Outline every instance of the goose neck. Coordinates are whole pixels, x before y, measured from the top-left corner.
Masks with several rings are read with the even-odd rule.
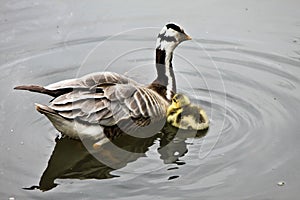
[[[164,96],[165,96],[167,100],[171,101],[171,100],[173,96],[176,91],[176,83],[173,69],[172,62],[173,52],[159,49],[156,49],[156,61],[157,77],[155,81],[153,83],[157,84],[160,88],[164,88],[165,92]]]

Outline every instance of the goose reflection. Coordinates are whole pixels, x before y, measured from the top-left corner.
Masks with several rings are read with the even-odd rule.
[[[168,125],[166,125],[159,133],[147,138],[139,138],[125,134],[109,143],[105,144],[100,150],[94,150],[87,148],[93,142],[76,140],[68,138],[68,137],[56,138],[56,144],[48,163],[48,165],[42,175],[38,186],[34,186],[27,188],[23,188],[30,190],[35,189],[39,189],[43,191],[48,191],[59,185],[55,183],[55,179],[107,179],[117,177],[117,176],[111,174],[112,171],[123,168],[129,163],[135,161],[141,157],[145,157],[146,153],[155,141],[159,141],[158,153],[165,164],[169,164],[174,163],[178,165],[181,165],[185,163],[179,161],[179,158],[184,156],[188,151],[186,139],[192,137],[201,137],[205,136],[207,131],[183,131]]]

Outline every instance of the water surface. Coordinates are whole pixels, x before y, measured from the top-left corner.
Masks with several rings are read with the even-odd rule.
[[[295,199],[299,196],[300,138],[299,134],[300,92],[300,53],[299,48],[300,38],[299,3],[295,1],[226,1],[216,0],[196,2],[148,2],[132,1],[127,3],[106,1],[89,3],[78,1],[72,4],[64,2],[14,1],[4,2],[0,9],[0,64],[1,74],[0,125],[1,129],[0,150],[0,194],[2,200],[11,197],[17,199],[151,199],[155,198],[172,199]],[[155,135],[142,141],[133,141],[129,138],[122,148],[130,152],[125,162],[117,162],[125,155],[115,154],[107,159],[109,163],[113,162],[113,167],[102,163],[85,150],[81,142],[68,139],[56,139],[59,134],[45,118],[34,110],[34,102],[47,103],[50,99],[45,96],[18,91],[13,91],[13,87],[20,84],[36,84],[45,85],[61,80],[80,76],[95,71],[114,71],[128,76],[142,83],[149,83],[155,76],[153,61],[154,55],[155,37],[164,23],[171,20],[182,24],[194,40],[180,45],[174,54],[174,65],[179,91],[189,95],[194,103],[200,104],[207,112],[211,120],[211,127],[204,137],[192,137],[184,138],[176,136]],[[283,180],[286,184],[280,187],[276,184]],[[33,188],[38,185],[41,190]]]

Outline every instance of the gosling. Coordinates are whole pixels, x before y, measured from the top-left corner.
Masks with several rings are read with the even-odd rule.
[[[191,103],[188,97],[182,94],[175,94],[170,105],[167,110],[167,122],[173,126],[180,129],[189,130],[203,130],[208,129],[209,125],[209,120],[206,113],[201,107],[191,104]]]

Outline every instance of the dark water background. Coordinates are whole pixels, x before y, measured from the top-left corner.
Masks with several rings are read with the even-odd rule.
[[[85,2],[81,1],[16,1],[2,1],[0,9],[0,82],[1,86],[0,113],[0,199],[76,199],[249,199],[297,199],[299,195],[300,177],[300,126],[299,122],[300,102],[300,1],[281,1],[277,0],[261,1],[216,0],[212,1],[130,1],[126,2],[96,1]],[[207,112],[211,120],[211,127],[205,137],[199,138],[156,137],[143,141],[133,141],[134,148],[139,154],[130,154],[126,162],[118,163],[116,158],[112,168],[102,164],[86,151],[80,142],[66,139],[54,141],[58,133],[45,118],[34,110],[34,102],[47,103],[50,99],[45,96],[17,91],[13,91],[13,87],[20,84],[38,84],[43,85],[97,71],[113,71],[127,75],[143,83],[149,83],[154,77],[155,73],[153,64],[155,40],[157,33],[168,20],[181,23],[194,40],[180,45],[174,56],[174,65],[179,91],[188,94],[195,103],[200,103]],[[48,191],[21,189],[39,185],[39,181]],[[131,140],[127,139],[124,149],[129,148],[132,152]],[[280,181],[284,182],[285,186],[277,186]],[[114,156],[125,157],[119,154]]]

